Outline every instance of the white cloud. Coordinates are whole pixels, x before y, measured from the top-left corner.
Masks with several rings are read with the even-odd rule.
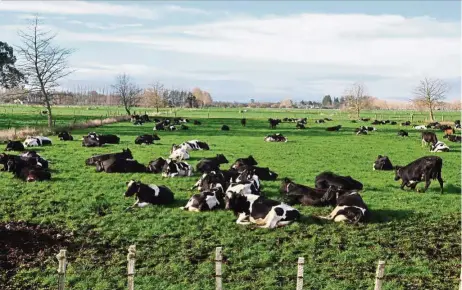
[[[81,25],[91,29],[106,30],[115,30],[123,28],[136,28],[144,26],[142,25],[144,24],[138,23],[129,23],[125,24],[113,23],[103,24],[101,23],[87,22],[76,20],[69,20],[68,23],[72,24]]]

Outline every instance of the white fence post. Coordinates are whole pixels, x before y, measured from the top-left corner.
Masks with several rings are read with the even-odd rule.
[[[66,254],[66,250],[62,249],[56,256],[57,259],[59,263],[58,268],[58,290],[64,290],[65,286],[65,276],[67,263]]]
[[[135,245],[131,245],[128,249],[127,259],[128,263],[127,267],[128,285],[128,289],[130,290],[134,290],[134,279],[135,267],[136,247]]]
[[[215,265],[216,275],[215,273],[216,281],[216,290],[222,290],[222,247],[216,247],[215,258]]]
[[[297,272],[297,279],[296,290],[302,290],[303,288],[303,284],[304,266],[304,259],[303,257],[299,257],[298,259]]]
[[[461,268],[460,279],[459,290],[462,290],[462,266]]]
[[[376,272],[375,283],[375,285],[374,290],[381,290],[382,288],[382,284],[384,275],[385,265],[385,261],[379,261],[378,264]]]

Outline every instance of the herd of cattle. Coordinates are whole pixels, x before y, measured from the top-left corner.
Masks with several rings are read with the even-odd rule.
[[[316,176],[313,187],[297,183],[286,177],[281,180],[280,192],[283,202],[266,198],[261,181],[277,180],[278,174],[267,167],[258,167],[258,162],[251,156],[239,158],[226,170],[221,167],[230,161],[222,154],[200,160],[195,168],[186,162],[194,150],[211,150],[208,144],[199,140],[191,140],[178,145],[173,144],[168,158],[160,157],[151,161],[146,165],[134,160],[130,149],[123,149],[122,152],[94,155],[85,160],[86,166],[95,166],[97,172],[115,173],[142,172],[157,174],[161,173],[163,177],[182,177],[193,176],[195,171],[201,173],[199,180],[190,189],[196,189],[200,192],[193,195],[181,209],[191,211],[206,211],[220,209],[232,210],[237,217],[237,224],[246,224],[253,223],[261,227],[270,228],[286,225],[301,218],[301,213],[292,205],[299,204],[306,206],[334,206],[333,211],[327,216],[319,218],[337,221],[345,221],[354,223],[367,221],[370,213],[360,194],[364,184],[350,176],[343,176],[330,172],[323,172]],[[0,158],[1,170],[10,172],[15,176],[25,181],[38,181],[52,179],[48,166],[48,161],[34,151],[24,151],[30,147],[53,145],[48,137],[36,136],[26,138],[25,142],[9,141],[5,151],[23,151],[20,155],[1,153]],[[425,182],[423,193],[427,190],[432,180],[437,179],[443,194],[443,180],[441,176],[443,161],[439,156],[424,156],[404,166],[393,166],[389,157],[379,155],[373,165],[373,170],[395,170],[395,181],[401,180],[401,189],[408,187],[414,190],[419,182]],[[158,205],[175,203],[174,193],[167,186],[148,185],[136,180],[129,180],[127,184],[126,197],[135,196],[137,201],[129,208],[142,207],[152,204]],[[82,146],[95,147],[107,144],[120,144],[120,137],[109,134],[103,135],[92,132],[82,138]],[[439,141],[434,132],[422,132],[422,144],[431,143],[432,152],[449,151],[449,147]],[[188,123],[188,119],[176,118],[173,122],[167,119],[157,121],[154,130],[171,126]],[[282,120],[269,118],[270,127],[274,128],[283,121],[297,123],[297,129],[307,124],[307,119],[292,119],[286,118]],[[436,127],[445,131],[445,138],[454,142],[460,142],[460,136],[454,135],[454,130],[448,126],[443,127],[436,123],[431,123],[432,128]],[[135,144],[152,144],[161,138],[156,134],[150,135],[139,135],[135,140]],[[287,138],[279,134],[265,136],[265,142],[287,142]],[[57,137],[63,141],[71,141],[75,139],[67,132],[60,132]],[[133,122],[137,124],[150,121],[148,115],[135,117]],[[361,126],[355,132],[370,131],[376,131],[374,127]],[[328,127],[326,131],[337,131],[342,127],[341,126]],[[398,136],[409,136],[405,130],[399,130]],[[388,121],[374,121],[373,124],[392,124]],[[326,118],[315,121],[321,123],[332,120]],[[241,119],[242,126],[246,126],[246,119]],[[460,121],[455,121],[456,128],[460,128]]]

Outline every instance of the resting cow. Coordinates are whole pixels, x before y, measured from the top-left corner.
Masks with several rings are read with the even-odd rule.
[[[190,158],[188,151],[183,148],[179,148],[175,150],[170,154],[169,158],[173,160],[179,161],[186,160]]]
[[[103,161],[96,161],[96,171],[99,172],[103,171],[107,173],[130,173],[143,172],[147,172],[146,166],[140,163],[135,160],[129,159],[121,159],[113,157]]]
[[[315,188],[322,188],[326,189],[332,186],[340,190],[345,190],[343,191],[352,190],[363,190],[363,184],[349,176],[343,176],[337,175],[331,172],[324,172],[315,177]]]
[[[166,165],[166,161],[164,158],[160,157],[156,159],[151,161],[150,161],[147,167],[147,171],[149,172],[156,173],[160,173],[164,170]]]
[[[138,136],[135,140],[135,144],[142,145],[140,144],[144,144],[148,145],[153,144],[155,140],[160,140],[159,136],[156,134],[151,135],[147,134],[145,134]]]
[[[73,137],[70,133],[66,131],[61,131],[63,132],[59,132],[57,136],[58,136],[59,140],[64,141],[73,141]]]
[[[197,171],[204,173],[205,172],[215,171],[219,170],[220,164],[230,163],[229,162],[223,154],[217,154],[216,157],[206,158],[201,159],[196,166]]]
[[[47,137],[41,136],[28,136],[24,142],[23,143],[24,147],[32,147],[43,146],[52,145],[52,141]]]
[[[209,190],[205,190],[198,194],[194,194],[188,201],[184,207],[180,207],[180,209],[195,212],[216,210],[219,209],[224,209],[225,206],[224,201],[224,195],[222,187],[215,187]]]
[[[23,143],[19,141],[12,141],[8,140],[5,150],[6,151],[24,151],[25,149]]]
[[[426,156],[418,159],[412,162],[405,166],[395,166],[395,181],[402,180],[401,189],[404,189],[405,186],[417,191],[415,186],[420,182],[425,181],[425,187],[423,191],[424,193],[426,191],[431,183],[431,179],[437,179],[440,185],[441,193],[443,193],[443,180],[441,176],[442,166],[443,168],[443,162],[441,158],[437,156]]]
[[[398,136],[403,137],[408,137],[408,132],[407,132],[403,130],[399,130],[397,134]]]
[[[363,222],[367,220],[370,214],[367,206],[363,200],[360,194],[356,191],[343,192],[341,191],[331,191],[327,194],[330,194],[330,198],[326,198],[330,201],[335,200],[336,206],[332,212],[327,216],[319,218],[330,220],[334,220],[336,222],[347,222],[355,224],[359,222]]]
[[[340,125],[336,125],[338,126],[328,127],[327,126],[326,131],[338,131],[340,130],[342,126]]]
[[[286,142],[289,140],[281,134],[280,133],[276,133],[278,134],[267,135],[264,140],[266,142]]]
[[[231,167],[231,168],[238,169],[238,171],[240,167],[247,166],[254,166],[258,164],[256,160],[254,159],[252,155],[250,155],[246,158],[239,158],[235,161]]]
[[[443,138],[447,139],[451,142],[457,142],[461,143],[461,136],[459,135],[444,135]]]
[[[98,161],[102,161],[107,160],[111,158],[124,159],[133,159],[132,153],[131,152],[129,148],[125,149],[122,149],[122,152],[112,153],[105,154],[95,155],[87,159],[86,158],[85,164],[88,165],[96,165],[97,160]]]
[[[205,150],[209,150],[210,149],[208,144],[205,142],[204,142],[197,140],[191,140],[183,143],[176,147],[172,147],[172,151],[174,150],[173,148],[183,148],[187,150],[188,151]]]
[[[128,209],[132,208],[136,206],[140,207],[144,207],[148,205],[161,205],[170,204],[174,202],[174,194],[168,187],[164,186],[159,186],[151,184],[149,185],[141,183],[140,181],[131,180],[126,183],[127,189],[123,196],[130,197],[135,195],[136,199],[135,203],[130,207]]]
[[[377,159],[373,164],[373,170],[393,170],[394,168],[390,160],[387,156],[378,155]]]
[[[328,189],[317,189],[311,188],[307,186],[295,183],[288,178],[284,178],[281,183],[280,190],[279,190],[284,199],[289,205],[300,204],[307,206],[324,206],[329,204],[326,198],[326,193]]]
[[[227,125],[222,125],[221,130],[224,131],[229,131],[230,129],[231,128]]]
[[[193,174],[193,167],[187,163],[185,162],[176,162],[170,159],[167,159],[162,174],[163,177],[179,177],[192,176]]]
[[[439,141],[434,144],[431,145],[430,152],[449,152],[450,150],[450,148],[443,142]]]

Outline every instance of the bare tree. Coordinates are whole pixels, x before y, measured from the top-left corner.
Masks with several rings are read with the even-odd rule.
[[[128,115],[132,115],[130,109],[138,104],[141,98],[141,94],[140,94],[142,90],[135,84],[131,80],[130,76],[125,73],[117,76],[116,79],[116,83],[112,86],[116,94],[119,98],[120,103],[123,105]]]
[[[149,106],[155,107],[157,112],[159,112],[159,108],[165,106],[165,102],[164,95],[165,89],[163,85],[158,82],[155,82],[146,89],[143,96],[145,99],[146,104]]]
[[[367,109],[371,107],[372,98],[366,94],[366,90],[365,86],[361,83],[354,83],[351,87],[347,89],[344,96],[345,100],[346,108],[350,111],[356,114],[356,117],[359,118],[361,110]]]
[[[21,69],[27,77],[29,89],[31,93],[39,93],[42,101],[46,108],[48,113],[48,127],[52,127],[53,123],[52,110],[52,100],[55,90],[59,85],[59,81],[74,71],[69,69],[68,60],[74,50],[60,47],[53,43],[57,35],[49,31],[45,31],[40,28],[38,15],[36,16],[29,27],[24,31],[19,31],[18,33],[22,43],[17,49],[22,58]]]
[[[434,116],[433,112],[438,106],[442,105],[443,101],[448,90],[448,87],[446,83],[439,79],[432,79],[426,78],[423,80],[421,80],[419,85],[415,88],[414,93],[414,97],[412,101],[417,107],[422,108],[428,109],[429,113],[430,121],[434,121]]]

